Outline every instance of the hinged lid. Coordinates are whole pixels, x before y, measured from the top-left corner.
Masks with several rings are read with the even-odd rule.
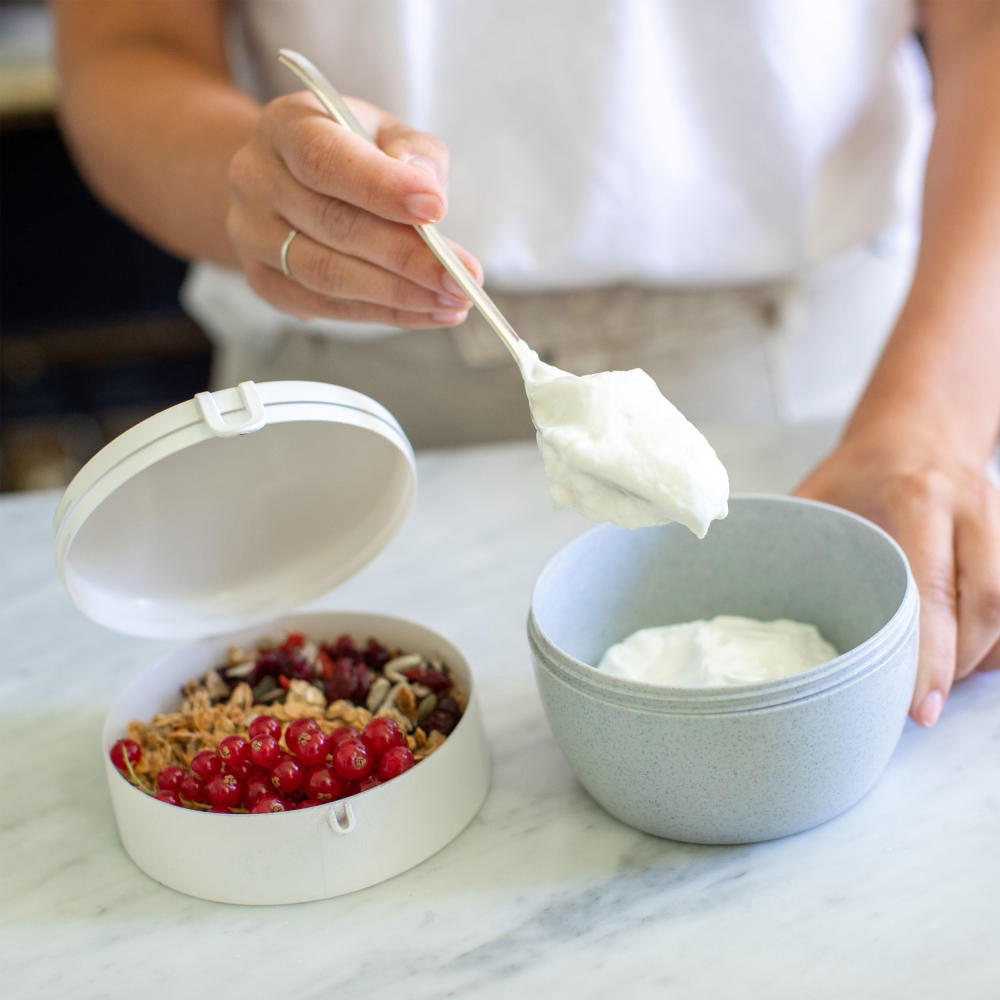
[[[75,604],[92,619],[118,631],[150,637],[190,637],[232,630],[277,616],[332,589],[371,560],[400,528],[413,502],[416,480],[412,449],[394,417],[378,403],[361,393],[324,383],[289,381],[253,384],[202,394],[150,417],[110,442],[84,466],[66,489],[54,521],[56,567]]]

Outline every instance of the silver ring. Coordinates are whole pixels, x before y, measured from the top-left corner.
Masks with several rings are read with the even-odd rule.
[[[298,230],[293,228],[286,237],[281,247],[280,254],[280,262],[282,271],[287,278],[294,280],[293,276],[289,269],[287,257],[290,246],[294,239],[299,234]]]

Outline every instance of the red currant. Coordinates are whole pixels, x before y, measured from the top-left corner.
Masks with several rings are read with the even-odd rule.
[[[156,783],[157,790],[161,792],[176,792],[179,785],[186,773],[178,766],[167,766],[162,769],[157,776]]]
[[[305,779],[304,790],[307,797],[318,801],[330,801],[344,797],[349,791],[349,783],[340,777],[331,766],[321,765],[310,769]]]
[[[260,796],[250,808],[250,813],[266,813],[287,811],[289,807],[287,803],[279,796],[272,794]]]
[[[214,776],[205,784],[205,792],[212,805],[230,807],[238,805],[243,793],[243,784],[234,774],[225,773]]]
[[[349,726],[341,726],[333,731],[329,736],[330,741],[331,751],[338,745],[346,740],[355,740],[359,738],[359,731]]]
[[[365,791],[382,783],[376,774],[371,774],[360,782],[359,789],[361,791]]]
[[[180,801],[176,792],[171,790],[161,790],[156,793],[154,797],[158,800],[167,804],[176,806],[180,806]]]
[[[297,742],[300,735],[304,732],[310,730],[320,730],[317,722],[310,718],[295,719],[286,726],[284,735],[287,747],[294,752],[293,748]]]
[[[264,795],[272,794],[273,790],[268,776],[254,775],[248,779],[245,785],[243,800],[243,805],[248,808],[252,807],[258,799]]]
[[[204,784],[195,774],[187,774],[182,779],[178,786],[177,793],[180,799],[185,802],[201,804],[207,801]]]
[[[282,795],[288,795],[299,789],[305,781],[306,771],[303,765],[293,757],[286,757],[274,765],[270,770],[270,778],[273,788]]]
[[[361,739],[371,752],[376,760],[380,760],[385,753],[394,747],[406,746],[406,738],[401,728],[394,719],[383,717],[372,719],[367,725],[361,735]]]
[[[393,747],[383,756],[378,766],[378,776],[381,781],[388,781],[398,776],[414,766],[415,761],[412,753],[408,747]]]
[[[225,773],[232,774],[244,782],[261,769],[253,761],[248,758],[241,761],[233,761],[226,764],[225,769]]]
[[[226,768],[230,768],[234,764],[239,764],[249,759],[249,742],[241,736],[232,735],[223,739],[219,745],[218,752]]]
[[[207,781],[221,772],[223,764],[222,758],[212,751],[204,750],[194,755],[191,761],[190,767],[193,774],[202,781]]]
[[[369,750],[360,739],[342,741],[333,751],[333,767],[338,776],[348,781],[360,780],[368,776],[374,768],[375,762]]]
[[[264,767],[269,767],[276,763],[281,753],[281,749],[278,738],[268,733],[259,733],[251,738],[249,745],[249,755],[254,764]]]
[[[142,752],[138,743],[128,738],[117,741],[110,750],[110,758],[114,766],[120,771],[128,773],[128,768],[126,762],[126,754],[129,761],[134,765],[141,761]]]
[[[325,760],[330,749],[330,740],[320,729],[303,731],[289,746],[289,750],[308,766],[320,765]]]
[[[251,741],[256,737],[262,735],[268,735],[272,737],[277,741],[281,739],[282,727],[280,721],[269,715],[262,715],[255,718],[249,725],[249,736]]]
[[[231,814],[231,810],[227,807],[223,806],[212,806],[212,808],[208,810],[208,812],[220,814]]]

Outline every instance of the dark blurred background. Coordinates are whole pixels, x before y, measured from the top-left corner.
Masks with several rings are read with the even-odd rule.
[[[177,295],[186,265],[154,247],[108,213],[90,195],[76,173],[54,122],[55,86],[47,9],[42,0],[0,0],[0,492],[61,486],[106,442],[139,420],[208,386],[211,347],[199,328],[180,311]]]

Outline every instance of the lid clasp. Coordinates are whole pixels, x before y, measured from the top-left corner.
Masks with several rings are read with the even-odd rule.
[[[245,418],[235,423],[227,422],[222,415],[213,394],[208,391],[197,393],[195,398],[203,419],[214,435],[221,437],[229,437],[251,433],[265,426],[267,422],[264,404],[253,381],[244,381],[238,385],[237,390],[246,412]]]

